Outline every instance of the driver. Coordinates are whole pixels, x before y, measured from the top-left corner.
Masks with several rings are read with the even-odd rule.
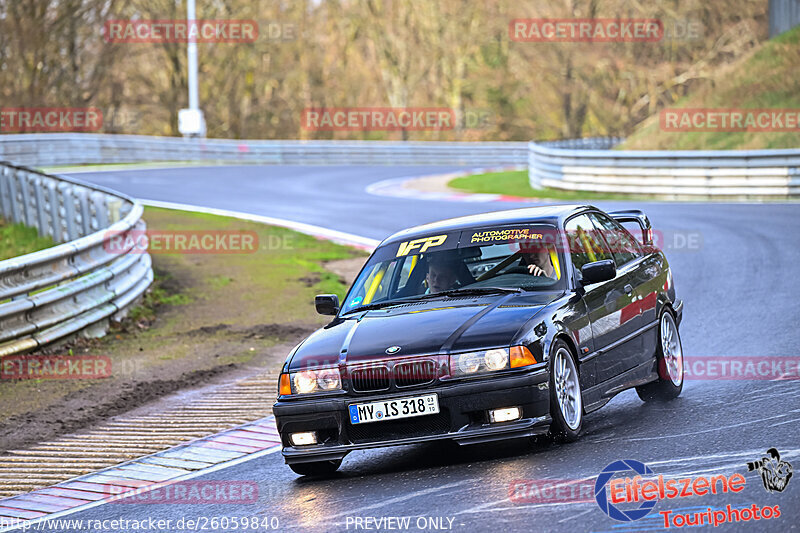
[[[554,265],[553,265],[549,251],[546,246],[529,245],[522,249],[522,262],[526,267],[529,274],[536,276],[544,276],[556,279],[557,277]]]
[[[428,270],[426,278],[428,288],[425,294],[430,294],[452,289],[457,287],[458,260],[454,258],[442,255],[434,255],[428,259]]]

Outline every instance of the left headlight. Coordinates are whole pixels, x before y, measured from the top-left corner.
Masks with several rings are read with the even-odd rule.
[[[460,377],[493,371],[501,370],[509,368],[509,348],[498,348],[484,351],[455,354],[450,354],[450,374],[454,377]]]
[[[327,368],[329,369],[309,370],[305,370],[281,375],[279,385],[279,395],[304,394],[341,389],[341,378],[338,368]]]

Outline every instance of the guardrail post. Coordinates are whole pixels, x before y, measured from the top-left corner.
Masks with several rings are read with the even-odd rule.
[[[8,185],[8,190],[10,202],[10,214],[11,222],[18,223],[22,221],[19,202],[17,196],[18,178],[19,171],[15,168],[9,176]]]
[[[34,183],[34,191],[36,202],[37,219],[38,223],[37,227],[40,235],[47,235],[48,226],[47,221],[47,215],[45,209],[45,202],[43,186],[43,178],[37,177]]]
[[[0,169],[0,214],[5,218],[10,218],[11,212],[11,202],[9,189],[10,175],[10,168],[5,166]]]
[[[64,242],[64,228],[61,221],[60,211],[59,196],[57,190],[57,184],[55,180],[48,180],[46,184],[49,201],[49,205],[50,225],[48,234],[56,242]]]
[[[80,207],[81,228],[81,232],[80,236],[85,236],[92,233],[92,219],[89,207],[88,196],[87,191],[82,188],[73,188],[73,195],[77,200]]]
[[[94,213],[94,218],[97,223],[97,230],[107,227],[109,224],[108,209],[106,203],[106,199],[107,195],[99,191],[91,192],[91,197]]]
[[[79,236],[76,221],[77,214],[75,208],[75,200],[73,194],[73,185],[64,182],[58,184],[59,194],[65,210],[64,220],[66,225],[66,231],[68,240],[76,240]]]
[[[35,226],[35,214],[32,205],[30,191],[32,182],[34,178],[27,172],[21,172],[20,183],[20,191],[22,199],[22,209],[23,223],[28,226]]]

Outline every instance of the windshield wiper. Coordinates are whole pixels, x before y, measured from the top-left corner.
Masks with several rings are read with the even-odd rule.
[[[404,300],[394,300],[390,301],[378,302],[356,307],[345,312],[348,313],[361,312],[363,311],[374,310],[397,305],[400,305],[407,302]]]
[[[491,294],[502,293],[517,293],[524,292],[523,289],[516,287],[478,287],[472,288],[452,289],[418,296],[416,299],[426,299],[444,296],[466,296]]]

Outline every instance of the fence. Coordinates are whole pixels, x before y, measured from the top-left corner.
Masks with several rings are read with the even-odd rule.
[[[800,0],[769,0],[769,11],[768,15],[769,21],[769,37],[772,38],[800,24]]]
[[[248,140],[196,139],[123,135],[67,133],[63,134],[29,134],[0,136],[0,158],[20,164],[40,167],[100,163],[127,163],[161,161],[218,161],[227,163],[309,165],[313,164],[334,165],[369,164],[374,165],[438,165],[471,166],[524,165],[527,160],[527,142],[421,142]]]
[[[756,199],[800,197],[800,149],[737,151],[632,151],[610,150],[620,139],[586,139],[529,144],[529,181],[533,188],[550,187],[559,189],[664,196],[675,198],[752,198]]]
[[[0,162],[0,214],[8,223],[20,223],[37,228],[40,235],[52,237],[58,246],[0,262],[0,356],[31,350],[81,331],[91,334],[103,333],[110,317],[119,316],[144,292],[153,280],[150,255],[132,252],[132,245],[113,249],[107,245],[112,236],[145,229],[141,204],[121,194],[69,178],[49,175],[21,166]]]

